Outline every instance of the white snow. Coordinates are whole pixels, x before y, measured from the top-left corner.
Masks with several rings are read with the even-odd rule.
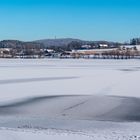
[[[13,130],[15,129],[2,129],[4,130],[0,130],[0,139],[3,140],[28,140],[26,139],[35,140],[57,140],[59,139],[64,140],[68,139],[66,140],[92,140],[92,136],[91,139],[89,136],[85,136],[76,134],[63,133],[62,131],[62,133],[58,133],[57,131],[57,133],[46,131],[32,131],[21,129],[16,130],[18,129]]]
[[[140,61],[138,60],[59,60],[55,59],[45,60],[47,59],[39,60],[10,60],[0,59],[0,85],[1,93],[0,100],[2,101],[15,99],[17,98],[21,98],[29,96],[54,95],[72,95],[70,94],[79,95],[96,95],[94,94],[101,95],[109,95],[132,96],[139,96],[139,92],[140,86],[137,85],[140,81]],[[50,77],[54,80],[49,80]],[[18,84],[18,79],[20,81]]]
[[[43,139],[55,140],[58,139],[68,139],[87,140],[91,139],[100,140],[108,139],[112,140],[117,139],[127,140],[140,139],[139,109],[140,105],[139,97],[140,85],[139,87],[140,79],[140,60],[96,60],[74,59],[76,60],[68,59],[36,59],[32,60],[28,59],[27,60],[15,59],[0,59],[0,134],[0,140],[6,140]],[[50,100],[41,98],[42,96],[56,97]],[[27,129],[25,126],[31,126],[33,127]],[[58,97],[61,95],[72,95],[70,96],[64,96]],[[59,130],[54,132],[51,128]],[[111,121],[121,121],[119,122],[113,122]],[[50,129],[49,133],[46,129]],[[36,128],[41,128],[41,130]],[[59,132],[62,128],[63,130]]]

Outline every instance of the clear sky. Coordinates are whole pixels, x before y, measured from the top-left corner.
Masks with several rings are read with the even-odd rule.
[[[136,37],[140,37],[140,0],[0,0],[0,40],[7,39],[31,40],[51,38],[66,38],[70,37],[73,38],[77,38],[87,40],[98,40],[123,41],[127,41],[131,38]]]

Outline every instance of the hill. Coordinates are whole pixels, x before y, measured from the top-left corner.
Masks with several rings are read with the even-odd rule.
[[[48,39],[38,40],[34,42],[42,43],[47,47],[52,47],[53,46],[57,47],[62,46],[66,46],[72,42],[78,42],[83,44],[88,42],[90,41],[84,41],[79,39],[67,38],[62,38],[58,39]]]

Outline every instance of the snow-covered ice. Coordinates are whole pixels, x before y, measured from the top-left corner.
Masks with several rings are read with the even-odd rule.
[[[18,59],[14,60],[10,60],[0,59],[0,87],[2,94],[0,97],[1,101],[24,98],[29,97],[35,96],[58,95],[73,95],[71,94],[78,95],[96,95],[94,94],[101,95],[113,95],[128,96],[132,96],[139,97],[139,87],[138,85],[140,77],[139,71],[140,69],[140,60],[67,60],[52,59],[48,60],[45,59],[41,60],[22,60]]]
[[[5,140],[12,140],[19,139],[17,140],[32,139],[69,139],[86,140],[91,139],[98,140],[111,139],[109,140],[118,139],[127,140],[140,139],[140,97],[140,85],[139,87],[140,79],[140,60],[109,60],[61,59],[36,59],[32,60],[28,59],[27,60],[15,59],[1,59],[0,62],[0,139]]]

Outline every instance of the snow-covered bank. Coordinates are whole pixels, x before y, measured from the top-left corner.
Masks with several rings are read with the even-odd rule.
[[[57,140],[59,139],[64,140],[68,139],[66,140],[91,140],[93,139],[92,136],[85,135],[73,133],[59,132],[49,131],[35,130],[19,129],[11,129],[3,128],[1,129],[0,130],[0,139],[3,140],[29,140],[27,139],[34,140],[44,140],[42,139],[47,140],[47,139],[50,140]]]
[[[43,127],[32,125],[24,125],[18,128],[14,127],[6,128],[8,127],[1,127],[0,130],[0,139],[5,140],[14,140],[16,139],[21,140],[36,139],[34,140],[46,139],[53,140],[64,139],[69,140],[73,139],[78,140],[138,140],[140,139],[140,135],[139,128],[140,130],[140,125],[136,123],[119,123],[105,122],[101,121],[99,122],[91,121],[93,122],[81,121],[65,121],[61,121],[61,123],[63,122],[63,125],[61,125],[61,130],[60,127],[58,124],[60,123],[57,119],[54,123],[53,120],[47,127]],[[25,119],[25,121],[30,121],[27,119]],[[34,118],[30,119],[33,120],[33,119]],[[42,122],[43,124],[43,119]],[[51,125],[51,129],[50,127]],[[54,125],[54,129],[53,127]],[[68,128],[69,126],[69,130]]]

